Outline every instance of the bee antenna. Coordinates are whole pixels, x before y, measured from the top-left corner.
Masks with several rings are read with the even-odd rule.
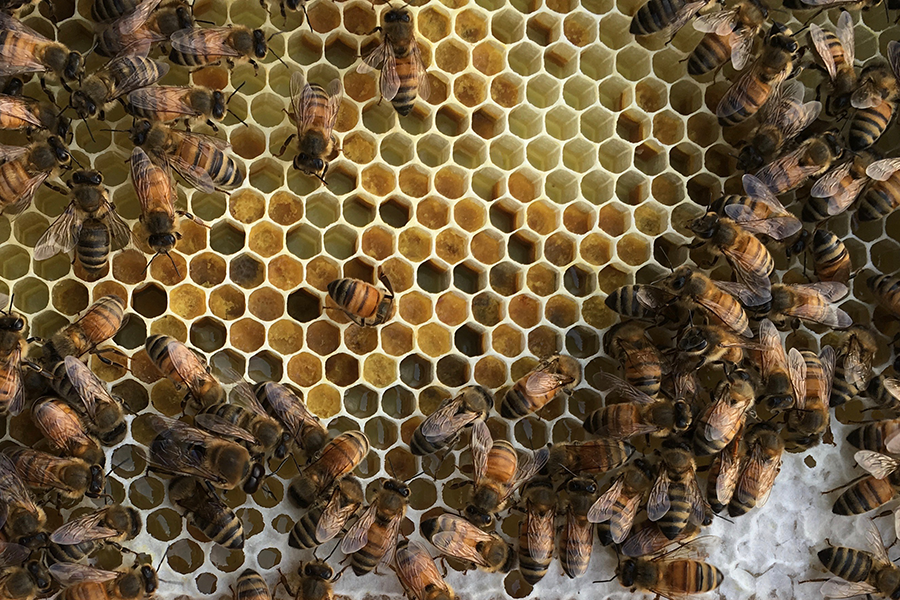
[[[193,20],[197,23],[199,23],[211,25],[216,25],[216,23],[212,21],[196,19]]]
[[[301,10],[304,14],[304,18],[311,32],[314,33],[314,31],[311,25],[311,23],[306,7],[305,3],[304,1],[301,5]]]
[[[97,48],[99,41],[98,39],[89,50],[83,54],[82,55],[83,58],[86,58]]]
[[[331,558],[331,557],[339,546],[341,545],[336,543],[332,550],[329,554],[329,555],[323,560],[327,562],[327,560]],[[315,550],[313,554],[314,558],[318,558],[315,555]]]
[[[247,81],[246,80],[243,82],[235,89],[233,91],[228,97],[226,100],[226,103],[230,102],[231,98],[245,85],[246,85]]]
[[[229,109],[227,109],[227,112],[233,116],[246,127],[249,127],[249,125],[235,113]]]
[[[130,133],[130,130],[123,130],[111,128],[103,128],[99,130],[101,131],[118,132],[126,133]]]
[[[316,174],[315,177],[321,181],[327,188],[328,184],[328,183],[321,174]]]
[[[616,579],[617,576],[614,574],[611,578],[604,580],[598,580],[591,582],[595,584],[602,583],[607,583],[612,581]]]
[[[170,258],[170,260],[176,272],[176,274],[180,279],[180,273],[174,260],[170,253],[167,251],[165,253],[168,258]]]
[[[84,169],[84,167],[77,159],[74,155],[70,153],[70,156],[75,163],[82,169]]]
[[[84,121],[85,125],[93,142],[96,142],[89,125],[85,119]]]
[[[387,463],[388,461],[388,466],[390,467],[391,475],[392,478],[396,478],[396,472],[392,463],[390,455],[386,455]]]
[[[270,48],[269,47],[269,52],[271,52],[285,67],[289,69],[290,68],[275,51]],[[283,33],[281,32],[276,32],[279,33]]]
[[[148,270],[153,261],[158,257],[160,253],[158,252],[156,253],[155,253],[153,257],[149,260],[142,273],[142,275],[147,273]]]

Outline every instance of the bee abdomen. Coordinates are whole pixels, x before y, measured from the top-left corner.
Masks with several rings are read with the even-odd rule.
[[[873,564],[871,557],[866,552],[844,547],[828,547],[818,552],[818,556],[823,565],[835,575],[849,582],[857,582],[865,580],[871,571]]]
[[[707,33],[689,57],[687,63],[687,69],[689,74],[696,76],[702,75],[718,68],[724,64],[731,57],[731,48],[724,38],[714,33]]]
[[[255,571],[251,569],[247,569],[240,574],[237,582],[234,596],[236,600],[269,600],[271,597],[268,587],[264,579]]]
[[[91,541],[85,541],[78,544],[68,545],[63,545],[52,543],[49,546],[49,552],[51,556],[55,561],[63,563],[68,562],[78,562],[92,553],[95,547],[95,542]]]
[[[229,510],[224,510],[208,517],[191,513],[188,519],[212,541],[225,548],[232,549],[241,549],[244,545],[244,536],[242,524],[235,514]]]
[[[316,534],[317,523],[322,515],[322,510],[318,508],[314,508],[300,518],[292,529],[289,536],[289,545],[294,548],[303,549],[312,549],[323,543],[317,539]]]
[[[874,182],[865,193],[861,201],[856,215],[860,221],[868,221],[877,220],[882,218],[900,206],[900,177],[892,176],[886,180]]]
[[[553,543],[553,539],[535,540],[530,539],[528,531],[528,520],[535,517],[526,516],[520,525],[518,555],[519,561],[519,568],[523,577],[529,584],[533,585],[540,581],[547,573],[552,559],[552,551],[548,552],[546,558],[536,559],[531,555],[530,544],[535,543],[543,545],[552,549]]]
[[[843,492],[835,502],[832,510],[834,514],[843,515],[851,515],[862,514],[879,507],[892,499],[894,495],[894,490],[888,479],[877,479],[871,476],[867,476]]]
[[[175,64],[185,66],[201,66],[209,64],[212,62],[208,56],[199,54],[181,52],[173,48],[172,48],[169,54],[169,60]]]
[[[684,4],[681,0],[650,0],[641,7],[633,17],[630,27],[630,32],[634,35],[650,35],[664,29],[675,21],[677,14]]]
[[[106,224],[99,220],[91,218],[84,221],[75,250],[77,258],[86,271],[95,272],[104,268],[108,261],[111,241],[109,229]]]
[[[887,101],[883,101],[877,106],[858,110],[851,122],[848,138],[850,149],[856,151],[870,147],[879,139],[886,129],[892,117],[894,109],[893,104]]]
[[[834,407],[842,405],[850,401],[864,390],[866,385],[860,384],[854,384],[847,380],[846,372],[842,363],[835,368],[831,394],[829,403],[830,407]]]
[[[657,523],[660,529],[667,538],[671,540],[678,536],[687,524],[691,510],[691,503],[679,486],[670,487],[670,509]]]

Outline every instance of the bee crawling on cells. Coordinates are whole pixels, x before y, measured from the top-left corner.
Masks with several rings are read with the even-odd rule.
[[[325,89],[321,85],[308,83],[302,74],[295,72],[291,79],[291,111],[288,115],[297,127],[297,132],[288,136],[277,156],[282,156],[291,142],[296,136],[298,149],[298,153],[293,160],[293,168],[315,177],[327,185],[324,177],[328,168],[328,159],[336,152],[340,152],[333,130],[337,119],[343,95],[343,89],[339,78],[334,80]]]

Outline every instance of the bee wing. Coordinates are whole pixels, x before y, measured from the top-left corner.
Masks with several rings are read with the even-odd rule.
[[[180,156],[172,155],[167,155],[166,159],[173,169],[181,175],[187,182],[198,190],[208,193],[213,193],[217,188],[209,172],[193,163],[183,160]],[[202,145],[198,151],[201,154],[207,154],[211,151]]]
[[[722,547],[722,539],[718,537],[710,535],[705,535],[693,539],[684,543],[678,543],[670,550],[659,555],[653,560],[704,559],[717,552]]]
[[[172,183],[167,163],[162,167],[155,165],[143,149],[135,146],[131,156],[131,175],[136,194],[141,204],[142,213],[146,213],[159,205],[158,199],[154,197],[157,182],[160,177],[166,177],[169,181],[169,189],[174,194],[175,187]],[[174,204],[175,196],[171,194],[164,205],[170,217],[174,218],[175,213]]]
[[[610,520],[613,516],[613,509],[621,494],[624,486],[624,479],[619,477],[608,490],[601,495],[590,508],[587,515],[588,521],[592,523],[598,523]]]
[[[614,514],[610,520],[610,533],[614,542],[618,544],[623,542],[630,532],[641,501],[642,496],[638,494],[629,498],[622,510]]]
[[[598,381],[624,397],[629,401],[644,405],[654,403],[655,399],[635,387],[629,382],[614,375],[603,372],[598,377]]]
[[[9,39],[0,46],[0,76],[12,75],[30,72],[43,72],[47,70],[46,66],[36,58],[35,49],[51,41],[29,28],[16,19],[5,14],[0,14],[0,30],[14,32],[14,39]]]
[[[566,556],[569,565],[577,565],[581,560],[581,548],[592,548],[592,542],[593,526],[589,524],[584,524],[573,518],[566,518],[567,537],[569,541],[565,547]],[[570,508],[570,511],[574,510]]]
[[[767,301],[767,299],[750,289],[747,285],[737,282],[716,281],[715,284],[723,291],[729,294],[745,306],[757,306]]]
[[[878,529],[872,520],[866,520],[864,526],[865,530],[866,544],[876,561],[882,564],[888,565],[892,564],[890,560],[881,535]]]
[[[847,10],[842,10],[838,22],[836,30],[836,34],[841,43],[846,61],[849,65],[854,65],[855,61],[855,38],[853,18]]]
[[[473,544],[490,540],[490,536],[486,535],[475,527],[470,527],[463,531],[453,533],[449,531],[439,531],[432,536],[431,543],[443,554],[473,563],[480,566],[488,566],[487,562]],[[481,534],[477,540],[474,536],[476,531]],[[471,540],[470,544],[467,540]]]
[[[543,369],[530,373],[527,377],[525,384],[525,391],[527,395],[535,396],[539,396],[552,393],[572,381],[572,379],[556,373],[550,373]]]
[[[102,384],[100,384],[95,374],[83,363],[72,356],[67,356],[64,360],[66,375],[83,403],[90,418],[95,418],[98,403],[117,403]]]
[[[824,598],[841,599],[874,594],[878,594],[878,589],[865,581],[857,582],[850,582],[837,578],[831,578],[823,584],[820,590],[820,595]]]
[[[549,450],[546,448],[541,448],[535,452],[519,457],[515,475],[508,489],[503,498],[504,501],[507,498],[522,484],[529,480],[541,470],[546,464],[549,458]]]
[[[143,26],[162,0],[143,0],[140,4],[131,11],[120,17],[108,25],[103,34],[120,38],[130,36]]]
[[[6,375],[5,381],[0,384],[0,400],[7,405],[7,411],[13,415],[17,415],[22,412],[25,404],[25,387],[20,368],[21,358],[21,347],[17,344],[15,348],[11,351],[2,368]]]
[[[883,479],[900,467],[900,461],[881,453],[867,450],[859,450],[854,455],[854,459],[864,470],[877,479]]]
[[[168,353],[174,369],[182,379],[189,390],[194,390],[203,384],[205,377],[210,376],[207,372],[206,367],[200,360],[195,353],[181,342],[168,344]]]
[[[757,32],[756,28],[745,28],[739,32],[732,35],[732,40],[731,61],[734,68],[739,71],[744,69],[744,68],[752,56],[753,43]]]
[[[889,158],[876,161],[867,166],[866,171],[867,176],[878,181],[885,181],[891,177],[896,171],[900,170],[900,158]]]
[[[395,566],[399,578],[405,588],[409,587],[410,597],[415,598],[427,598],[434,594],[438,582],[443,583],[443,578],[440,574],[435,563],[430,554],[422,545],[417,542],[410,541],[404,548],[398,549],[394,545],[397,555]],[[453,597],[450,593],[446,597]]]
[[[776,215],[783,215],[790,214],[784,206],[772,192],[767,185],[758,178],[749,174],[745,174],[742,178],[742,184],[746,194],[757,201],[765,203],[771,212]]]
[[[17,146],[0,144],[0,164],[10,162],[26,155],[28,148],[27,146]]]
[[[810,196],[818,198],[828,198],[832,196],[840,190],[842,181],[850,172],[852,165],[852,161],[847,161],[831,169],[816,181],[810,191]]]
[[[298,438],[304,423],[309,422],[320,426],[318,420],[309,410],[305,403],[288,388],[280,384],[270,382],[265,384],[265,395],[277,418],[284,424],[286,428],[294,437],[296,441],[301,442]]]
[[[69,252],[75,247],[83,221],[84,215],[72,202],[67,208],[50,226],[38,240],[35,246],[33,255],[35,260],[45,260],[61,252]]]
[[[417,84],[417,95],[424,100],[427,100],[430,96],[430,84],[427,75],[427,70],[421,55],[418,43],[414,41],[412,53],[416,68]]]
[[[740,461],[737,453],[731,451],[727,448],[719,454],[720,466],[718,477],[716,479],[716,497],[719,503],[726,506],[730,501],[734,493],[740,473]]]
[[[292,74],[290,82],[291,106],[291,115],[294,122],[297,127],[298,135],[304,130],[304,116],[306,103],[303,102],[304,93],[311,93],[311,87],[307,85],[303,74],[298,71]]]
[[[128,245],[131,240],[131,231],[128,225],[117,213],[111,203],[105,202],[106,211],[105,216],[105,221],[109,228],[111,237],[111,246],[112,250],[118,250]]]
[[[28,510],[32,512],[37,512],[38,510],[33,500],[15,466],[9,457],[4,454],[0,454],[0,490],[5,504],[14,503],[22,505]]]
[[[6,214],[17,214],[22,212],[29,207],[36,191],[46,180],[50,174],[49,172],[41,172],[25,182],[19,197],[14,203],[7,206],[3,212]]]
[[[647,510],[648,518],[652,521],[659,521],[669,510],[671,505],[668,493],[669,485],[669,479],[666,469],[663,467],[658,475],[650,492],[647,505]]]
[[[27,26],[17,19],[5,13],[0,13],[0,29],[15,32],[20,35],[27,36],[33,38],[38,42],[45,43],[52,41]]]
[[[326,115],[326,127],[323,133],[326,138],[330,137],[334,128],[342,101],[343,93],[343,88],[340,79],[336,79],[331,81],[326,91],[328,95],[328,99]]]
[[[137,109],[149,111],[155,111],[161,106],[166,106],[166,111],[188,116],[197,116],[201,114],[189,102],[189,97],[192,91],[190,87],[166,86],[157,86],[155,87],[146,87],[129,92],[127,100],[130,105]]]
[[[672,21],[664,30],[669,32],[676,33],[700,10],[709,3],[709,0],[699,0],[701,1],[686,4],[676,13],[675,17]]]
[[[863,362],[858,344],[853,343],[850,350],[844,357],[844,372],[846,377],[851,384],[862,387],[865,383],[869,373],[869,366]]]
[[[42,123],[30,105],[20,97],[4,95],[0,95],[0,113],[26,122],[36,127],[42,127]]]
[[[766,377],[774,371],[780,368],[786,371],[788,367],[787,355],[779,333],[772,321],[768,319],[764,319],[759,326],[759,342],[765,348],[761,353],[761,368],[762,374]]]
[[[805,407],[806,385],[806,377],[807,369],[805,361],[800,351],[792,347],[788,354],[788,366],[795,402],[796,408],[801,409]]]
[[[0,567],[15,565],[20,565],[29,558],[32,552],[30,548],[14,543],[0,542]]]
[[[828,199],[827,210],[829,215],[834,216],[842,213],[848,209],[858,197],[868,182],[866,177],[858,179],[853,179],[851,183],[840,189],[831,197]]]
[[[341,530],[348,520],[359,508],[359,504],[352,503],[342,507],[340,499],[340,490],[335,490],[325,507],[317,524],[316,531],[316,540],[322,544],[334,538]]]
[[[32,417],[34,421],[47,424],[42,429],[53,444],[60,448],[67,448],[71,444],[91,443],[90,439],[78,425],[73,423],[53,402],[36,402],[32,407]]]
[[[387,532],[386,539],[389,540],[389,546],[379,562],[379,565],[389,565],[394,563],[395,554],[397,549],[397,539],[399,535],[401,526],[403,519],[403,515],[395,515],[392,519],[387,528]]]
[[[479,421],[474,425],[470,441],[474,473],[474,480],[476,484],[484,478],[487,468],[488,455],[493,443],[489,429],[483,421]]]
[[[740,204],[725,205],[724,213],[751,233],[766,235],[775,240],[783,240],[797,233],[802,227],[801,221],[791,214],[773,215],[763,219],[757,218],[750,207]]]
[[[716,111],[716,115],[721,119],[727,119],[735,114],[748,104],[755,105],[756,103],[747,93],[748,86],[753,86],[753,82],[757,79],[757,73],[759,70],[759,61],[757,61],[728,89],[717,106]]]
[[[731,311],[733,307],[726,307],[707,295],[696,298],[696,302],[714,314],[725,323],[730,323],[732,319]],[[759,289],[755,289],[747,286],[755,299],[755,304],[749,304],[752,306],[761,304],[769,299]],[[749,325],[742,331],[735,332],[745,337],[753,337]]]
[[[94,567],[73,563],[55,563],[49,567],[49,572],[63,587],[85,582],[99,582],[110,581],[119,576],[119,572],[99,569]]]
[[[736,24],[734,20],[739,10],[735,9],[730,9],[699,16],[692,23],[694,28],[698,31],[706,33],[715,33],[721,36],[725,36],[732,32]]]
[[[50,539],[54,543],[62,545],[72,545],[87,541],[106,539],[118,535],[117,531],[98,525],[106,515],[107,510],[101,509],[70,521],[58,528],[51,534]]]
[[[180,421],[150,414],[149,421],[156,432],[170,431],[168,435],[164,437],[158,436],[154,441],[154,450],[152,454],[152,462],[156,467],[168,472],[192,476],[198,476],[215,482],[223,481],[221,476],[204,466],[202,458],[197,453],[185,448],[184,444],[195,445],[206,445],[215,438]]]
[[[774,460],[769,460],[758,447],[756,447],[746,468],[748,478],[756,482],[758,496],[756,506],[762,508],[768,500],[775,481],[780,471],[782,461],[780,457]]]
[[[254,436],[244,429],[233,424],[215,414],[207,413],[201,413],[194,417],[194,424],[212,433],[245,441],[252,444],[259,444],[258,440]]]
[[[479,418],[479,414],[472,412],[458,412],[463,405],[463,398],[457,398],[446,402],[420,424],[420,431],[425,439],[432,443],[443,441],[453,437],[463,428]]]
[[[701,526],[707,523],[711,510],[709,505],[704,497],[695,472],[695,475],[688,480],[688,496],[691,506],[690,521]]]
[[[183,53],[198,55],[232,57],[238,57],[242,55],[230,45],[227,40],[233,29],[229,27],[206,27],[202,28],[188,28],[177,31],[169,38],[172,48]]]
[[[813,42],[813,46],[823,62],[823,64],[831,80],[834,81],[837,73],[837,68],[830,48],[828,34],[817,25],[811,23],[810,28],[810,37]]]
[[[900,53],[900,44],[896,40],[889,42],[887,49],[888,59],[892,70],[895,76],[900,77]]]
[[[839,282],[817,282],[810,284],[798,284],[792,286],[793,292],[803,297],[792,306],[782,312],[787,315],[796,317],[840,329],[846,328],[853,324],[851,317],[845,312],[831,303],[843,297],[848,291],[847,287]]]
[[[726,438],[734,428],[733,424],[741,420],[749,408],[753,400],[748,400],[732,404],[729,400],[727,390],[721,398],[717,399],[714,403],[704,425],[703,435],[707,440],[716,441],[722,440]]]
[[[369,530],[375,521],[377,510],[377,504],[372,502],[344,536],[340,544],[341,552],[347,555],[354,553],[364,547],[367,543]]]
[[[529,526],[528,533],[529,539],[533,541],[528,545],[529,554],[534,561],[542,561],[549,558],[553,551],[553,544],[534,543],[534,541],[541,540],[552,540],[554,536],[554,531],[555,511],[551,509],[547,511],[544,515],[536,515],[529,519]]]

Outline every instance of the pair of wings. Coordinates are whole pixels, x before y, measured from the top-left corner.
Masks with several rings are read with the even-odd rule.
[[[714,33],[722,37],[727,37],[731,50],[730,58],[734,68],[738,71],[743,69],[752,55],[753,42],[761,24],[751,26],[741,23],[738,19],[742,8],[738,7],[730,10],[726,10],[699,16],[693,21],[693,25],[696,30],[706,33]]]
[[[294,72],[291,78],[290,85],[292,116],[298,131],[298,136],[302,138],[307,131],[316,131],[321,132],[322,137],[327,140],[331,137],[337,119],[343,96],[343,89],[340,79],[333,79],[325,90],[320,86],[307,83],[304,76],[298,72]],[[325,100],[323,108],[319,109],[324,94]]]
[[[187,28],[174,32],[170,38],[170,42],[174,50],[186,54],[214,57],[224,57],[235,58],[243,56],[229,41],[230,36],[234,33],[235,28],[227,26],[217,27]]]
[[[5,374],[5,379],[0,384],[0,406],[12,415],[18,415],[25,407],[25,388],[21,370],[22,353],[21,334],[16,332],[4,332],[5,336],[17,336],[16,343],[9,352],[0,368]]]
[[[850,159],[832,168],[816,181],[809,192],[812,197],[826,199],[826,210],[828,215],[835,216],[847,210],[859,196],[869,180],[868,168],[875,164],[867,166],[866,176],[855,177],[851,174],[856,159]],[[887,164],[876,165],[872,172],[883,176],[886,172]],[[900,162],[897,162],[897,168],[900,168]],[[849,176],[850,182],[846,181]]]
[[[397,58],[392,43],[386,38],[378,47],[365,57],[363,61],[357,68],[357,73],[368,73],[380,68],[381,72],[380,85],[381,94],[384,99],[390,101],[394,99],[399,91],[402,83],[397,69]],[[430,96],[430,87],[425,66],[417,43],[414,39],[411,43],[411,49],[408,55],[400,60],[411,60],[415,68],[416,90],[417,96],[426,101]],[[408,86],[410,82],[406,82]]]
[[[179,151],[167,153],[160,151],[151,151],[152,157],[157,165],[164,166],[169,165],[191,185],[200,191],[211,193],[217,190],[230,192],[230,188],[217,185],[208,171],[198,165],[210,162],[208,158],[216,152],[225,153],[231,149],[231,144],[224,140],[208,135],[169,128],[169,135],[173,137],[173,144],[174,148],[191,147],[196,151],[195,161],[191,162],[185,159]],[[230,156],[225,155],[220,162],[234,161]],[[235,169],[239,168],[235,162]]]
[[[0,30],[6,31],[8,36],[4,44],[0,45],[0,76],[5,76],[48,71],[48,67],[39,60],[35,54],[36,49],[53,42],[6,13],[0,13]]]
[[[52,469],[48,468],[49,463],[68,463],[69,459],[61,458],[28,448],[14,446],[6,449],[4,453],[13,461],[15,468],[21,479],[27,486],[42,489],[52,489],[64,491],[73,490],[72,486],[66,484]],[[41,461],[35,465],[35,458]],[[46,462],[42,458],[49,458]]]
[[[704,416],[701,420],[702,425],[700,431],[704,439],[715,442],[729,441],[740,426],[748,410],[753,406],[754,398],[750,397],[735,396],[731,394],[731,385],[724,385],[719,389],[719,394],[708,408]]]
[[[101,524],[109,511],[108,507],[87,514],[69,521],[55,530],[50,537],[51,542],[62,545],[75,545],[83,542],[103,540],[119,536],[121,532],[105,527]]]
[[[123,574],[121,572],[104,570],[86,565],[75,563],[55,563],[48,568],[54,579],[64,586],[70,586],[82,583],[92,582],[99,583],[113,580]]]
[[[64,360],[64,369],[66,377],[73,387],[89,418],[94,421],[101,405],[108,404],[120,404],[117,400],[112,396],[94,373],[84,363],[72,356],[66,356]]]
[[[791,381],[795,403],[804,402],[805,394],[806,363],[798,350],[793,348],[787,353],[778,331],[770,319],[764,319],[759,325],[759,342],[763,349],[760,352],[761,372],[765,380],[777,373],[786,373]]]
[[[755,506],[762,507],[768,499],[781,466],[781,455],[774,457],[770,456],[760,444],[753,444],[740,464],[739,473],[733,487],[733,498],[745,502],[750,499],[756,498]]]
[[[814,359],[812,368],[808,362],[812,357],[806,358],[794,347],[789,353],[789,359],[791,379],[796,401],[795,407],[800,410],[804,410],[812,402],[808,392],[812,389],[816,389],[819,396],[817,404],[828,408],[833,382],[836,358],[834,350],[831,346],[825,346],[820,352],[819,356]],[[801,368],[800,360],[804,363]],[[810,384],[813,377],[813,385]]]
[[[804,320],[819,323],[837,329],[845,329],[853,324],[852,318],[843,310],[832,304],[844,297],[848,292],[847,286],[842,283],[834,281],[824,281],[807,284],[779,284],[782,289],[780,293],[791,294],[794,298],[793,303],[780,311],[783,316],[794,317]],[[716,282],[723,290],[745,302],[745,298],[753,293],[744,284],[732,282]]]
[[[861,109],[873,108],[879,106],[884,101],[884,95],[887,93],[880,84],[873,80],[867,78],[867,80],[863,80],[851,96],[851,104],[854,108]],[[888,44],[887,51],[887,58],[890,65],[891,69],[895,76],[900,75],[900,42],[892,41]]]
[[[530,479],[545,466],[549,458],[549,449],[542,448],[530,454],[517,455],[517,463],[514,477],[508,482],[503,482],[505,486],[505,493],[500,499],[501,504],[507,500],[515,491],[521,485]],[[488,459],[493,443],[489,429],[485,426],[481,427],[474,427],[471,439],[471,443],[475,486],[482,484],[486,480],[488,465]]]
[[[175,383],[183,383],[195,398],[199,398],[202,390],[213,377],[196,353],[181,342],[173,338],[167,343],[166,350],[174,371],[182,382],[175,381]]]
[[[647,510],[648,518],[652,521],[658,521],[670,511],[671,503],[669,496],[669,489],[673,482],[669,479],[667,468],[661,467],[651,490],[647,504]],[[692,471],[681,484],[686,486],[687,498],[691,506],[689,520],[694,523],[701,524],[705,521],[710,510],[708,504],[703,496],[696,477],[696,473]]]
[[[342,490],[338,487],[332,493],[329,499],[324,504],[322,513],[317,523],[315,538],[321,545],[334,538],[343,528],[346,523],[360,508],[360,504],[355,502],[344,504],[342,500],[343,496]]]
[[[127,223],[117,214],[113,205],[107,200],[102,200],[100,209],[93,213],[84,212],[74,199],[66,209],[49,227],[36,243],[33,254],[35,260],[45,260],[61,252],[66,253],[70,252],[77,244],[84,222],[88,218],[96,218],[103,221],[109,229],[112,250],[118,250],[127,246],[131,239],[131,230]]]
[[[279,383],[269,382],[263,385],[262,392],[265,396],[276,417],[299,445],[302,445],[301,433],[308,426],[313,426],[325,430],[318,419],[308,408],[303,400],[287,387]]]
[[[30,493],[27,489],[12,460],[4,454],[0,453],[0,528],[5,524],[8,514],[8,508],[10,504],[20,506],[34,514],[40,512]]]
[[[767,128],[781,132],[781,143],[776,150],[791,140],[815,121],[821,112],[822,108],[821,102],[817,101],[804,102],[805,88],[797,79],[780,83],[773,91],[770,97],[760,110],[760,125],[757,131]]]
[[[129,12],[112,22],[99,34],[106,44],[106,49],[118,56],[147,56],[153,44],[166,40],[167,36],[144,28],[145,24],[162,1],[163,0],[144,0],[139,5]]]
[[[825,68],[832,82],[836,80],[838,66],[830,49],[831,35],[815,24],[810,24],[810,36],[815,50],[822,60]],[[835,33],[843,52],[843,61],[852,67],[855,62],[855,40],[853,19],[847,11],[842,10]]]
[[[729,119],[751,107],[759,105],[759,98],[749,96],[747,89],[757,89],[756,82],[760,80],[760,74],[768,69],[765,63],[768,54],[764,51],[744,74],[735,82],[730,87],[717,105],[716,114],[719,119]],[[791,75],[792,64],[789,62],[786,69],[772,77],[766,73],[765,80],[773,91]]]
[[[426,600],[443,590],[447,597],[455,597],[452,592],[441,576],[433,559],[428,551],[421,543],[409,541],[401,547],[397,549],[394,567],[405,589],[409,591],[413,600]]]
[[[821,588],[820,592],[824,598],[847,598],[872,594],[877,596],[882,594],[876,587],[865,581],[849,582],[839,578],[831,578]],[[895,568],[889,557],[880,533],[872,520],[867,520],[864,526],[867,549],[871,554],[874,564],[873,569],[884,567]]]
[[[206,431],[258,446],[260,442],[251,432],[212,412],[201,412],[194,417],[194,424]],[[255,414],[271,420],[272,419],[260,404],[247,383],[240,380],[233,389],[233,398],[235,404]]]
[[[18,96],[0,95],[0,113],[9,118],[18,119],[31,126],[38,128],[45,128],[37,111],[39,110],[39,103],[31,99],[25,98]]]
[[[492,541],[496,536],[480,530],[465,519],[456,515],[446,513],[437,517],[436,531],[431,538],[431,543],[443,554],[469,562],[481,567],[489,567],[489,564],[478,550],[476,545]]]
[[[430,444],[439,444],[446,443],[456,437],[462,429],[470,425],[480,427],[479,422],[483,425],[483,414],[476,412],[465,410],[465,397],[461,394],[454,398],[443,401],[436,411],[427,417],[419,426],[419,431]]]
[[[170,68],[168,64],[155,61],[148,58],[134,55],[116,57],[101,69],[113,84],[104,102],[110,102],[135,90],[149,86],[154,84],[168,72]]]
[[[380,498],[376,497],[345,535],[340,544],[341,551],[346,555],[350,555],[364,548],[368,542],[370,530],[375,523],[380,507]],[[394,514],[386,527],[386,533],[384,537],[388,545],[384,554],[379,561],[379,564],[391,564],[394,558],[394,554],[397,548],[396,542],[405,513],[405,508]]]
[[[634,490],[629,488],[626,494],[625,477],[620,475],[615,481],[611,487],[598,498],[590,508],[587,515],[588,521],[592,523],[599,523],[609,521],[610,533],[614,542],[619,544],[626,538],[630,532],[642,498],[644,490]],[[624,497],[624,502],[621,510],[615,510],[617,503]]]
[[[165,471],[190,476],[198,476],[214,482],[223,482],[221,475],[205,467],[202,455],[196,451],[195,446],[206,447],[220,439],[181,421],[154,414],[147,416],[147,422],[158,435],[152,445],[150,458],[154,465]]]
[[[60,406],[59,401],[51,398],[35,403],[32,407],[32,417],[42,432],[52,443],[56,447],[62,449],[71,449],[96,443],[85,433],[84,427],[74,414],[65,410]]]
[[[144,87],[127,93],[127,104],[141,112],[158,112],[173,113],[186,118],[198,117],[204,115],[190,103],[190,97],[193,92],[192,88],[187,86],[155,86],[151,87]]]

